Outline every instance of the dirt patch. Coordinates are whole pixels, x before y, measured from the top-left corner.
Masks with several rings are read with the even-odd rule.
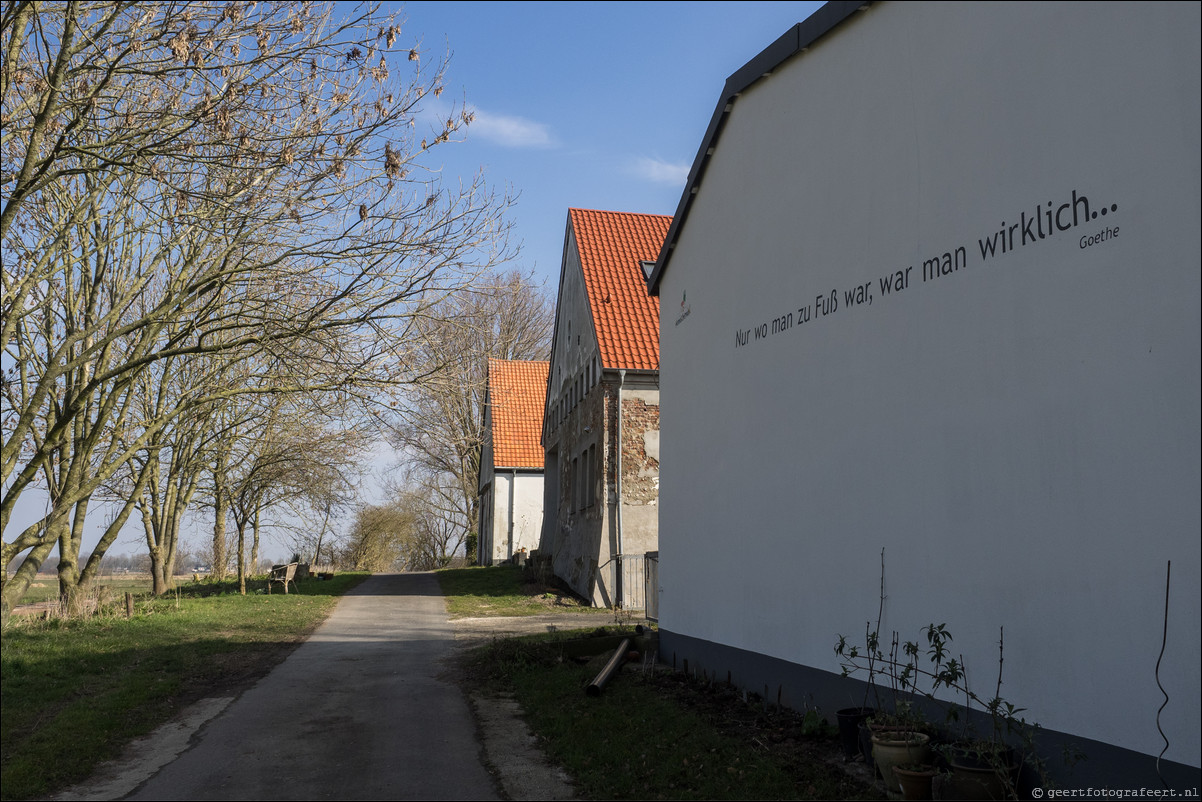
[[[564,612],[525,616],[461,618],[453,621],[454,635],[457,647],[471,648],[497,638],[548,633],[601,626],[612,621],[601,614],[583,611],[574,613]]]

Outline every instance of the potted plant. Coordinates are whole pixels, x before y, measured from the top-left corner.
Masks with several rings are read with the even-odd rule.
[[[881,551],[881,586],[876,627],[872,628],[871,622],[866,622],[864,652],[866,663],[867,680],[860,706],[836,710],[836,717],[845,759],[849,763],[861,755],[866,762],[871,759],[871,745],[867,735],[862,733],[869,719],[877,715],[879,704],[879,697],[875,683],[877,659],[883,656],[879,651],[879,631],[884,602],[884,549]],[[849,676],[852,670],[858,670],[856,660],[862,655],[858,646],[849,645],[845,636],[839,634],[834,652],[843,659],[843,676]],[[870,694],[876,706],[869,706]]]
[[[887,787],[898,788],[892,769],[895,765],[923,763],[930,759],[930,735],[923,731],[925,723],[920,713],[906,693],[912,686],[917,673],[916,657],[917,650],[901,644],[895,632],[887,656],[880,650],[877,634],[869,630],[866,639],[866,650],[862,658],[857,649],[846,647],[846,640],[841,636],[835,652],[844,658],[845,676],[861,669],[867,671],[871,679],[880,674],[888,678],[891,695],[891,703],[887,711],[878,710],[865,722],[871,734],[871,755],[877,775]],[[870,688],[876,690],[875,682],[870,679]]]
[[[862,667],[855,662],[863,656],[867,678],[861,706],[845,708],[835,712],[846,761],[851,762],[861,753],[866,761],[871,759],[871,745],[864,749],[861,731],[878,716],[879,696],[875,680],[877,673],[876,664],[880,654],[878,647],[878,633],[866,622],[865,633],[865,646],[862,654],[858,646],[849,645],[845,636],[839,635],[834,652],[843,659],[843,676],[847,676]],[[877,706],[869,706],[870,694]]]
[[[986,740],[958,741],[944,747],[943,753],[948,763],[947,791],[956,798],[967,800],[998,800],[1016,797],[1017,766],[1012,748],[999,747]]]
[[[1019,771],[1024,764],[1029,764],[1041,775],[1046,775],[1045,766],[1034,750],[1034,736],[1038,729],[1038,724],[1030,724],[1019,715],[1025,710],[1001,698],[1002,670],[1004,659],[1004,627],[999,632],[998,672],[994,697],[986,702],[970,689],[962,660],[935,661],[933,689],[942,686],[963,696],[963,706],[956,705],[948,709],[948,721],[956,721],[964,710],[964,727],[958,740],[944,746],[942,751],[949,765],[948,791],[953,797],[969,800],[989,800],[1018,798]],[[924,630],[941,657],[944,653],[944,644],[952,638],[943,625],[936,626],[932,624]],[[975,703],[989,715],[990,728],[986,736],[977,733],[972,718],[972,708]]]
[[[861,706],[837,710],[836,715],[841,745],[843,749],[845,760],[851,762],[861,753],[860,742],[860,729],[876,712],[875,708]]]
[[[1004,658],[1004,628],[999,628],[997,681],[994,696],[986,701],[970,689],[962,655],[953,656],[949,648],[953,637],[944,624],[929,624],[921,630],[925,638],[925,648],[912,641],[901,643],[895,631],[888,655],[879,647],[879,630],[884,604],[884,552],[882,548],[880,599],[876,630],[866,627],[865,650],[850,646],[841,634],[834,649],[840,659],[843,676],[867,673],[867,691],[878,692],[875,680],[877,676],[888,676],[893,695],[891,711],[878,711],[868,720],[865,729],[872,729],[873,752],[889,752],[876,748],[886,734],[898,736],[908,733],[930,734],[913,703],[919,702],[928,712],[943,707],[948,724],[957,724],[963,715],[962,728],[952,742],[937,749],[946,759],[952,773],[944,778],[944,797],[972,799],[1018,798],[1020,781],[1037,778],[1045,787],[1051,784],[1045,760],[1035,750],[1035,737],[1040,727],[1020,716],[1025,711],[1000,696]],[[919,737],[892,737],[907,754],[919,752]],[[1079,751],[1067,746],[1063,757],[1069,767],[1082,757]],[[973,727],[988,720],[989,732],[981,737]],[[893,765],[882,771],[882,779],[892,786]],[[926,763],[926,757],[904,759],[900,765]]]
[[[915,738],[898,738],[901,733],[921,730],[921,723],[911,704],[916,696],[945,708],[948,724],[963,723],[951,743],[938,747],[947,760],[950,773],[946,780],[946,793],[955,798],[970,799],[1017,798],[1020,772],[1026,766],[1046,778],[1046,766],[1034,750],[1034,737],[1039,727],[1020,717],[1024,710],[1001,698],[1004,629],[999,638],[998,677],[994,697],[986,701],[970,689],[962,657],[952,657],[949,647],[952,637],[945,624],[931,624],[922,629],[926,643],[925,651],[915,642],[899,643],[896,632],[888,655],[875,648],[863,653],[846,647],[843,637],[835,650],[843,660],[844,676],[863,671],[888,677],[893,691],[893,711],[877,714],[867,723],[873,731],[873,755],[882,778],[891,784],[894,764],[924,762],[929,758],[913,756],[920,752]],[[982,736],[974,728],[981,718],[972,708],[988,715],[989,731]],[[952,701],[938,694],[941,690],[951,693]]]
[[[931,800],[933,795],[933,781],[938,772],[930,762],[898,764],[893,767],[893,773],[896,778],[904,798],[908,800]]]
[[[928,763],[931,759],[930,736],[924,733],[913,730],[884,730],[872,735],[873,758],[878,775],[885,784],[894,789],[901,788],[893,769],[898,766],[921,764]]]

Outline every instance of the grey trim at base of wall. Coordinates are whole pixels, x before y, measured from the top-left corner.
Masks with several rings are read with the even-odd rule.
[[[682,671],[687,664],[689,673],[725,683],[729,675],[731,684],[762,696],[770,703],[797,709],[817,708],[831,724],[835,724],[835,710],[860,706],[865,696],[866,685],[863,681],[758,653],[680,634],[661,628],[659,632],[659,661]],[[1047,758],[1048,768],[1056,786],[1062,789],[1175,789],[1177,797],[1183,797],[1185,791],[1196,791],[1202,783],[1202,769],[1171,761],[1161,761],[1158,775],[1155,757],[1101,742],[1042,728],[1036,740],[1038,752]],[[1079,749],[1086,756],[1071,769],[1063,764],[1060,757],[1066,744]],[[933,710],[926,713],[929,720],[940,721],[943,715]],[[837,668],[836,655],[831,654],[831,668]],[[891,693],[886,687],[878,691],[883,695]]]

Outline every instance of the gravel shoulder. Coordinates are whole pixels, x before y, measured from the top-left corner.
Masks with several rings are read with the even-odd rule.
[[[613,624],[612,614],[608,616],[600,613],[583,611],[572,613],[546,613],[527,616],[460,618],[452,621],[457,647],[469,648],[485,643],[495,638],[529,635],[600,627]]]
[[[519,704],[512,697],[484,694],[470,687],[453,663],[447,667],[461,684],[472,703],[486,764],[502,788],[505,798],[515,800],[571,800],[576,798],[571,779],[562,769],[549,761],[525,721]],[[456,645],[456,659],[465,650],[488,643],[493,639],[597,627],[611,622],[604,615],[582,611],[573,613],[548,613],[530,616],[461,618],[452,621]]]

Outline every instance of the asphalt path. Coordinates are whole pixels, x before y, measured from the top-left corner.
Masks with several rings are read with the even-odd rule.
[[[455,644],[442,597],[434,574],[373,575],[343,597],[328,620],[286,660],[192,736],[191,746],[126,798],[155,800],[446,799],[498,800],[495,782],[482,763],[474,718],[459,687],[439,677]]]

